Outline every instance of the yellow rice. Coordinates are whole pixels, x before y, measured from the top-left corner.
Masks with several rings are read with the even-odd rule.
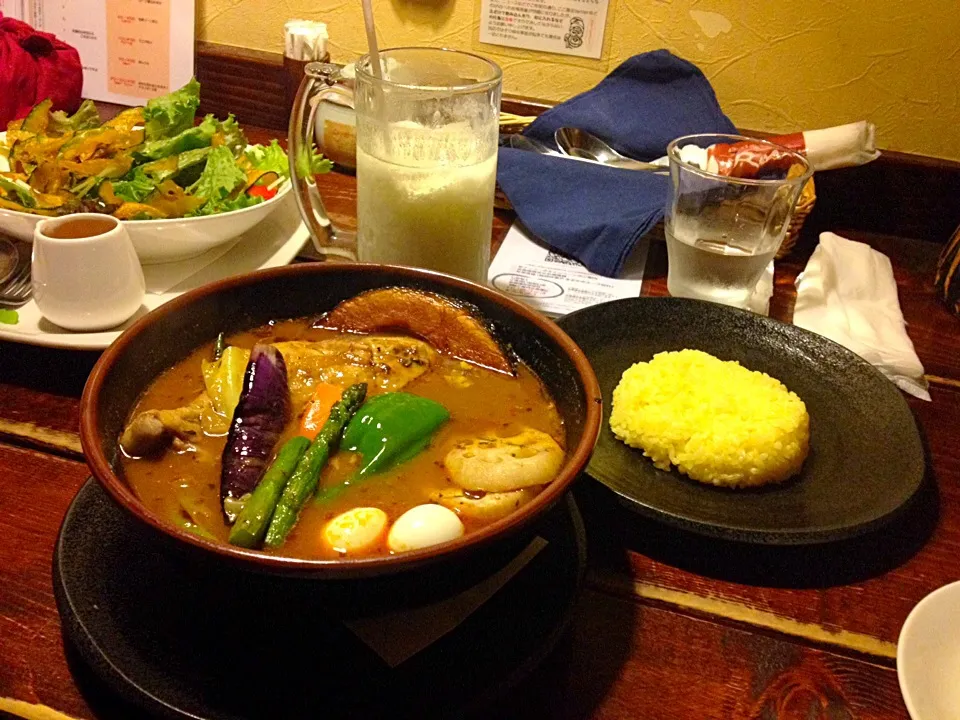
[[[626,444],[642,450],[659,469],[668,470],[672,464],[681,472],[698,481],[719,486],[744,487],[780,482],[799,472],[809,446],[809,418],[804,402],[779,381],[763,373],[748,370],[735,361],[722,361],[704,352],[693,350],[657,353],[650,362],[638,362],[626,370],[614,392],[610,424],[615,435]]]

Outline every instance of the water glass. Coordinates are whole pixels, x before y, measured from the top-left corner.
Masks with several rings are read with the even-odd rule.
[[[665,219],[665,232],[668,255],[668,289],[671,295],[705,300],[745,308],[760,278],[782,243],[800,194],[813,169],[803,156],[765,141],[736,135],[694,135],[679,138],[668,145],[671,184]],[[778,157],[777,172],[760,172],[759,177],[735,177],[712,172],[685,160],[694,156],[702,163],[708,147],[749,141],[758,158],[773,153]]]

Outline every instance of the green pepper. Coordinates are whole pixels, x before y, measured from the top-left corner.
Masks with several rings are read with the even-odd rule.
[[[363,464],[357,474],[362,477],[384,471],[411,459],[428,446],[433,434],[451,416],[444,406],[427,398],[403,392],[383,394],[370,399],[363,405],[348,425],[343,437],[343,448],[361,454]]]
[[[347,426],[343,435],[341,448],[361,454],[361,469],[346,482],[336,486],[316,489],[318,501],[330,500],[368,476],[384,471],[411,459],[427,447],[434,433],[451,416],[444,406],[430,399],[404,392],[380,394],[365,402]]]

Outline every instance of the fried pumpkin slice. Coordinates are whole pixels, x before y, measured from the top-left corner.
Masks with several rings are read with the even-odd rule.
[[[368,291],[341,303],[318,320],[314,326],[351,332],[364,333],[399,331],[422,338],[438,350],[461,360],[507,374],[514,374],[514,366],[506,350],[500,345],[472,307],[434,293],[401,287],[393,287]]]
[[[144,219],[163,219],[167,217],[162,211],[150,205],[133,202],[125,202],[112,213],[114,217],[121,220]]]
[[[140,106],[126,109],[111,119],[103,123],[103,127],[108,127],[116,129],[122,132],[130,132],[144,124],[144,108]]]
[[[158,187],[143,203],[150,206],[169,217],[184,217],[195,210],[206,202],[205,198],[188,195],[184,189],[171,180],[165,180]]]

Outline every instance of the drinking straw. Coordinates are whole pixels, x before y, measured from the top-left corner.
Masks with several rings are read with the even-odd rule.
[[[375,114],[383,125],[383,134],[384,146],[388,153],[391,145],[390,133],[385,125],[386,111],[383,95],[383,76],[376,35],[375,24],[372,6],[372,0],[361,0],[368,46],[369,59],[371,64],[375,81],[373,89],[373,96],[375,108]]]
[[[374,17],[372,7],[372,0],[362,0],[362,6],[370,60],[374,76],[378,81],[382,80],[382,73],[376,35]]]

